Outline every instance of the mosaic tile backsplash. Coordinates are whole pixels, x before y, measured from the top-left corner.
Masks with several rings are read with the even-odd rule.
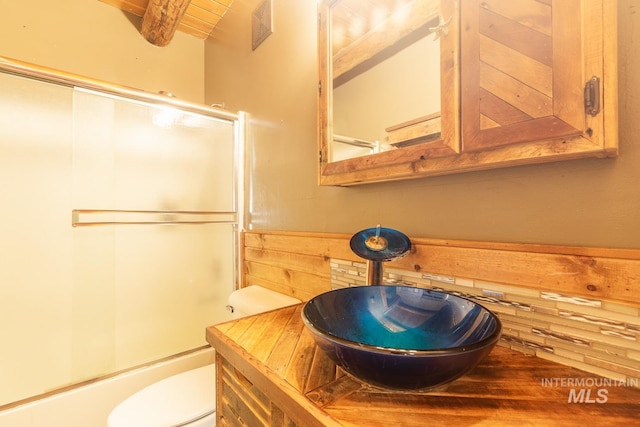
[[[632,306],[537,290],[464,278],[452,277],[413,271],[385,268],[383,280],[385,284],[400,284],[429,289],[443,290],[478,302],[498,315],[504,327],[499,345],[527,354],[533,355],[598,375],[638,386],[640,375],[640,308]],[[366,284],[367,263],[331,259],[331,279],[332,289]]]

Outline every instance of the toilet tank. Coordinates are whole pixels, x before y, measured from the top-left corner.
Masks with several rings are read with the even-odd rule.
[[[229,296],[228,303],[228,307],[231,311],[234,319],[264,312],[300,303],[300,300],[265,288],[258,285],[253,285],[236,290]]]

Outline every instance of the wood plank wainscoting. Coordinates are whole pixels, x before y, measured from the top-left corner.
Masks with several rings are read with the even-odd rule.
[[[411,237],[412,249],[409,255],[397,261],[386,263],[386,267],[475,279],[601,300],[606,300],[640,307],[640,249],[620,249],[444,240]],[[335,258],[363,262],[349,247],[350,235],[342,234],[272,231],[245,231],[243,235],[244,257],[243,286],[250,284],[259,284],[305,300],[330,289],[330,259]]]
[[[385,282],[400,282],[419,287],[444,289],[474,299],[497,314],[503,323],[501,346],[610,378],[640,378],[640,250],[441,240],[410,237],[412,242],[411,253],[402,259],[385,264]],[[348,245],[351,235],[340,234],[271,231],[245,231],[242,240],[243,252],[241,286],[258,285],[307,301],[314,296],[337,287],[364,283],[365,261],[354,254]]]

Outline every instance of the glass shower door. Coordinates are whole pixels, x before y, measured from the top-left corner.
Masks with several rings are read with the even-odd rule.
[[[0,239],[0,335],[3,341],[0,356],[0,406],[206,345],[205,327],[231,317],[224,307],[234,286],[238,216],[238,165],[241,121],[237,116],[190,104],[179,110],[167,106],[181,103],[146,103],[160,98],[125,90],[131,99],[79,88],[42,78],[29,78],[0,71]]]
[[[234,122],[83,90],[74,91],[73,162],[73,181],[72,190],[74,230],[73,377],[78,380],[129,367],[205,345],[204,330],[206,326],[227,319],[226,302],[234,283],[234,242],[237,220],[235,166]]]

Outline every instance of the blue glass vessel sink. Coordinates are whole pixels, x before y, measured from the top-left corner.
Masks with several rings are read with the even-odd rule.
[[[326,292],[308,301],[303,308],[302,315],[304,323],[321,349],[347,372],[367,383],[386,388],[410,390],[426,390],[438,387],[464,375],[489,353],[498,341],[501,331],[501,323],[493,313],[471,300],[444,292],[404,286],[357,286]]]

